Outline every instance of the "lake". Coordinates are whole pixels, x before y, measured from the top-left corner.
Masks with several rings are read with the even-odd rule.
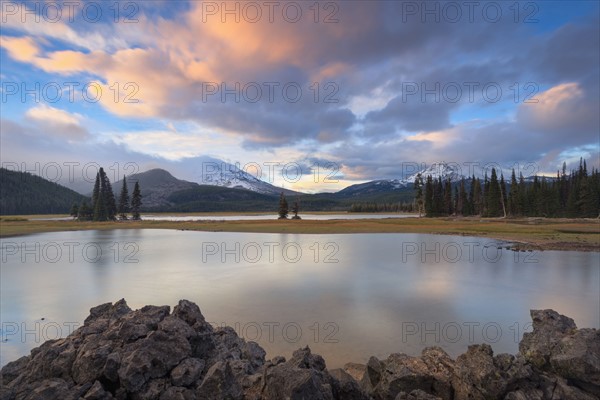
[[[469,344],[488,343],[498,352],[516,353],[522,332],[530,330],[529,309],[552,308],[573,318],[579,327],[600,327],[600,254],[596,252],[515,252],[505,249],[502,242],[482,238],[417,234],[354,234],[348,235],[270,234],[178,231],[174,230],[109,230],[47,233],[0,240],[2,262],[0,271],[2,339],[0,351],[2,365],[26,354],[45,340],[63,336],[82,324],[92,306],[125,298],[133,310],[147,304],[175,306],[180,298],[198,303],[207,320],[216,325],[229,325],[247,339],[256,341],[268,351],[268,357],[276,355],[290,356],[293,350],[306,345],[326,358],[328,367],[339,367],[348,362],[365,362],[371,354],[384,359],[392,351],[416,355],[426,346],[440,345],[453,356],[464,352]]]

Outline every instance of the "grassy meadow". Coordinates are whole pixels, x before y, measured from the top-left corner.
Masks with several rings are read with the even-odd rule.
[[[36,218],[62,217],[60,215],[12,216],[0,216],[0,237],[4,238],[43,232],[120,229],[166,229],[226,232],[335,234],[352,233],[420,233],[472,236],[503,240],[513,242],[513,247],[519,249],[600,251],[600,221],[596,219],[561,219],[527,218],[516,219],[482,218],[406,218],[343,220],[277,220],[275,216],[270,220],[221,221],[217,218],[229,213],[197,213],[204,216],[212,215],[216,220],[196,221],[142,221],[93,222],[33,220]],[[255,212],[247,215],[257,215]]]

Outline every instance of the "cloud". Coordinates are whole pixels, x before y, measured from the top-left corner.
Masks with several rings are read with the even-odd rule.
[[[201,155],[206,148],[208,143],[203,139],[198,137],[182,135],[176,132],[166,131],[145,131],[140,132],[120,134],[112,139],[118,144],[124,144],[129,148],[136,151],[169,160],[178,160],[195,157]]]
[[[531,159],[552,163],[568,150],[597,145],[599,96],[599,18],[593,15],[546,31],[536,24],[515,24],[507,4],[505,18],[497,24],[479,18],[475,21],[424,23],[420,14],[406,19],[403,2],[359,2],[338,2],[337,23],[323,23],[327,11],[321,8],[320,23],[314,23],[312,11],[301,3],[305,17],[296,23],[285,21],[279,8],[272,24],[264,11],[260,23],[235,22],[230,15],[224,24],[220,14],[205,16],[205,2],[180,3],[167,13],[169,2],[160,2],[160,12],[142,5],[138,23],[132,24],[52,24],[8,23],[10,36],[3,35],[0,44],[12,60],[32,66],[29,75],[38,78],[38,69],[49,75],[97,81],[102,95],[98,104],[103,112],[85,106],[87,119],[110,114],[103,133],[115,146],[156,159],[183,160],[209,153],[219,158],[270,157],[296,159],[306,153],[341,163],[345,175],[357,180],[399,176],[399,160],[436,162],[475,158],[505,161]],[[430,88],[448,83],[497,83],[504,90],[501,102],[484,102],[479,88],[472,102],[465,91],[458,102],[406,94],[407,82]],[[44,118],[56,125],[44,137],[83,138],[86,134],[82,115],[75,123],[65,123],[67,115],[39,107],[24,114],[22,127],[39,136]],[[538,104],[514,102],[511,88],[516,81],[521,89],[529,81],[545,90],[537,94]],[[256,103],[242,96],[221,93],[224,86],[229,88],[256,84],[264,90]],[[301,99],[292,103],[281,91],[286,83],[298,84],[302,91]],[[180,130],[150,126],[155,120],[164,125],[193,124],[193,129]],[[217,83],[220,91],[206,98],[207,83]],[[334,102],[324,101],[332,92],[324,85],[335,82]],[[273,100],[263,84],[277,82]]]
[[[70,141],[80,141],[88,138],[90,134],[86,128],[82,124],[83,118],[80,114],[75,114],[43,104],[25,111],[25,119],[32,123],[35,127],[38,134],[47,137],[57,137],[64,138]]]
[[[36,42],[31,37],[13,37],[2,35],[0,38],[0,46],[6,49],[10,57],[18,61],[25,62],[31,62],[40,53],[40,49]]]
[[[598,115],[598,110],[600,106],[600,101],[590,96],[576,81],[557,85],[537,95],[531,100],[536,102],[522,104],[518,111],[517,118],[524,130],[541,133],[545,142],[550,142],[556,145],[562,145],[567,136],[571,145],[581,145],[597,141],[600,130],[600,125]]]
[[[114,30],[109,24],[94,22],[96,18],[92,14],[95,10],[88,13],[81,9],[75,10],[82,5],[74,2],[70,6],[57,3],[47,4],[43,2],[36,2],[28,5],[16,2],[2,7],[0,11],[0,16],[4,29],[15,31],[27,35],[65,43],[91,51],[103,50],[127,47],[127,42],[118,35],[114,35]],[[100,14],[108,15],[115,14],[108,7],[100,11]],[[92,10],[102,3],[94,3]],[[36,11],[35,15],[25,11]],[[75,29],[78,25],[81,29]]]

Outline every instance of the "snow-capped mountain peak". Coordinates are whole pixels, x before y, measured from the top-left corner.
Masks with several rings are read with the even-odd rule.
[[[208,185],[232,188],[241,188],[264,194],[277,195],[283,191],[285,194],[297,194],[297,192],[275,186],[260,179],[236,165],[225,162],[220,160],[207,157],[202,160],[196,174],[196,182],[202,185]]]
[[[448,163],[441,162],[432,164],[426,168],[399,181],[405,187],[414,183],[419,173],[424,180],[429,176],[436,180],[440,178],[444,181],[448,179],[452,182],[460,181],[464,177],[461,173],[461,170],[459,166],[450,164]]]
[[[412,188],[418,174],[421,174],[424,181],[430,175],[435,181],[441,177],[443,181],[450,179],[451,182],[459,182],[463,177],[459,166],[441,162],[429,165],[421,170],[400,179],[391,179],[377,180],[350,186],[337,193],[346,196],[355,196],[372,193],[381,192],[392,190],[398,190],[408,188]]]

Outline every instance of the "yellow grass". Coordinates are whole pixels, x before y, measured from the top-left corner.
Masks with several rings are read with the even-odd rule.
[[[546,249],[600,251],[600,221],[596,219],[552,219],[534,218],[512,219],[450,218],[408,218],[386,219],[336,220],[277,220],[274,215],[273,220],[217,221],[136,221],[114,222],[39,221],[17,219],[5,216],[0,219],[0,237],[9,237],[43,232],[118,229],[169,229],[230,232],[283,233],[331,234],[336,233],[422,233],[477,236],[504,240],[515,243],[515,247],[523,249]],[[227,214],[215,213],[215,217]],[[34,218],[32,215],[24,218]]]

